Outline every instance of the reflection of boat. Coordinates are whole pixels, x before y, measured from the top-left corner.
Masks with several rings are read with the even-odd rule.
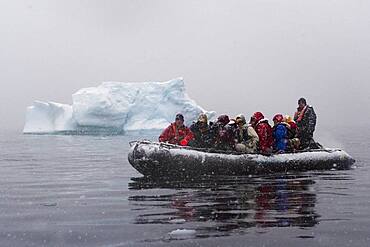
[[[314,227],[319,221],[320,215],[315,211],[316,195],[312,187],[315,182],[309,176],[294,174],[294,175],[260,176],[208,176],[192,179],[167,180],[161,179],[154,179],[146,177],[133,178],[129,186],[130,190],[136,192],[128,198],[138,213],[135,219],[135,224],[184,224],[188,227],[195,228],[198,237],[202,238],[229,235],[229,234],[246,232],[247,228],[262,227]]]
[[[131,149],[128,156],[129,161],[132,166],[142,174],[152,176],[189,175],[203,175],[207,174],[230,175],[242,175],[277,172],[283,172],[291,170],[311,170],[336,169],[347,169],[354,163],[354,159],[344,151],[339,149],[321,149],[302,152],[279,154],[267,156],[259,154],[240,154],[232,152],[223,152],[192,148],[188,147],[182,147],[175,145],[146,141],[137,141],[131,143]]]

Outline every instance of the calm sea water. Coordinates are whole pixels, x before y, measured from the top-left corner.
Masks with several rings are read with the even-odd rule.
[[[191,180],[172,179],[150,180],[144,178],[130,166],[127,160],[128,142],[137,138],[121,136],[107,137],[75,136],[24,135],[14,132],[0,132],[0,246],[159,246],[163,245],[178,246],[370,246],[370,170],[368,165],[370,161],[370,128],[364,126],[360,134],[358,130],[344,129],[331,134],[340,145],[357,160],[354,169],[342,171],[318,171],[260,176],[235,177],[208,177]],[[326,138],[331,135],[323,133]]]

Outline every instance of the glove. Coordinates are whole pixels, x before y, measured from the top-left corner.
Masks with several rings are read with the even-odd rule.
[[[188,141],[186,139],[182,139],[184,140],[180,141],[180,145],[183,146],[187,146],[188,145]]]

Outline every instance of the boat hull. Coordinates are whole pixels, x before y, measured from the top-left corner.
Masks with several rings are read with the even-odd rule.
[[[295,171],[335,169],[349,169],[355,160],[343,150],[337,149],[324,149],[312,151],[295,153],[278,154],[267,156],[259,154],[247,154],[227,153],[207,152],[200,150],[168,144],[145,141],[133,142],[128,157],[130,164],[140,173],[147,176],[179,176],[212,175],[243,175]]]

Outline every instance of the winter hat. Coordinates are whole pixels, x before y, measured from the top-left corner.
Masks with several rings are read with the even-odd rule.
[[[241,120],[243,124],[246,124],[246,120],[244,115],[242,114],[238,114],[236,117],[236,119],[237,123],[239,118]]]
[[[225,125],[229,123],[229,121],[230,121],[228,116],[226,115],[220,115],[217,120],[217,122],[219,122]]]
[[[283,122],[284,118],[282,114],[276,114],[273,118],[274,123],[275,121],[279,123]]]
[[[176,116],[175,120],[180,120],[184,121],[184,116],[180,113],[179,112]]]
[[[264,115],[260,112],[256,112],[253,114],[253,118],[255,118],[257,122],[263,119],[264,119]]]
[[[207,115],[203,113],[201,113],[198,117],[198,121],[200,122],[207,123],[208,121]]]
[[[306,99],[302,97],[302,99],[301,97],[298,101],[298,105],[300,103],[302,103],[306,105],[307,105]]]
[[[294,122],[294,121],[291,116],[287,115],[286,116],[285,114],[284,119],[283,121],[287,123],[289,123]]]

